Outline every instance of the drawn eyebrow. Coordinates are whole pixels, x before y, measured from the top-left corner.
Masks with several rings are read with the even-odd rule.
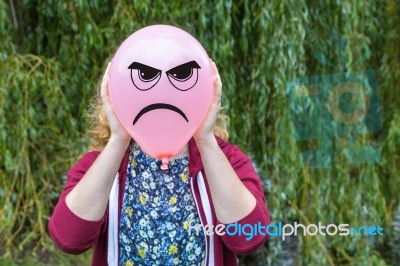
[[[173,71],[180,68],[184,67],[191,68],[195,68],[199,69],[201,68],[196,61],[193,60],[193,61],[188,62],[177,66],[165,72],[168,74]]]
[[[162,71],[160,70],[147,65],[139,63],[140,62],[134,62],[127,68],[130,69],[136,69],[149,68],[153,69],[157,71]]]

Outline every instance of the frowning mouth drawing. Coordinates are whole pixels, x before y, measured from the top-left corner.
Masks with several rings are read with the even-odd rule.
[[[182,116],[187,122],[189,122],[188,119],[183,111],[177,107],[176,106],[164,103],[154,103],[156,104],[151,104],[143,108],[136,116],[133,121],[133,125],[135,125],[137,123],[141,116],[150,111],[158,109],[167,109],[176,112]]]

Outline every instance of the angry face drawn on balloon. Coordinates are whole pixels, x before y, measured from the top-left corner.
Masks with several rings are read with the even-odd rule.
[[[192,88],[196,85],[198,78],[198,70],[200,67],[195,61],[191,61],[184,64],[178,66],[165,72],[166,73],[171,84],[177,89],[182,91],[186,91]],[[136,88],[143,91],[148,90],[155,86],[161,77],[161,70],[136,62],[133,62],[129,67],[131,70],[131,79]],[[183,111],[177,107],[170,104],[164,103],[155,103],[147,106],[142,109],[135,118],[133,122],[134,126],[141,116],[150,111],[157,109],[168,109],[176,112],[182,116],[188,123],[188,119]]]
[[[110,74],[110,93],[111,101],[118,117],[124,127],[143,150],[151,156],[163,160],[163,169],[167,168],[168,159],[178,153],[188,142],[200,125],[207,113],[213,97],[212,66],[209,57],[198,41],[188,33],[178,28],[165,25],[156,25],[141,29],[129,37],[120,47],[112,60]]]

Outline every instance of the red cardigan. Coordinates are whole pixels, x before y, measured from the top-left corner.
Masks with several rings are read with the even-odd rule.
[[[65,199],[68,194],[80,180],[100,153],[93,151],[85,154],[72,168],[68,173],[68,180],[61,195],[48,224],[50,235],[56,245],[65,252],[73,254],[79,254],[94,246],[92,265],[100,266],[107,265],[108,209],[99,221],[90,221],[80,218],[71,211],[66,204]],[[239,224],[256,224],[260,222],[264,225],[268,225],[270,220],[260,180],[255,171],[249,158],[236,146],[217,138],[219,145],[231,164],[239,178],[256,199],[256,205],[250,213],[238,221]],[[208,252],[207,265],[223,266],[221,265],[237,265],[237,259],[235,254],[246,254],[254,252],[265,240],[267,236],[256,235],[250,240],[246,240],[246,236],[242,235],[230,236],[226,234],[222,236],[216,234],[206,237]],[[189,173],[191,178],[193,193],[202,223],[211,223],[215,226],[221,223],[217,219],[199,151],[193,139],[189,143]],[[120,178],[119,187],[119,211],[121,208],[129,154],[127,150],[118,170]],[[205,181],[198,182],[200,171]],[[199,186],[203,185],[203,189]]]

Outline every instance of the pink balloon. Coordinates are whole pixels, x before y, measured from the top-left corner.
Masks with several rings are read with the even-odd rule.
[[[213,72],[211,62],[206,52],[199,42],[190,34],[176,27],[165,25],[155,25],[140,29],[127,38],[118,49],[111,62],[110,77],[110,98],[117,116],[126,130],[144,151],[152,157],[163,160],[164,169],[169,158],[177,154],[188,142],[199,127],[206,116],[213,97]]]

